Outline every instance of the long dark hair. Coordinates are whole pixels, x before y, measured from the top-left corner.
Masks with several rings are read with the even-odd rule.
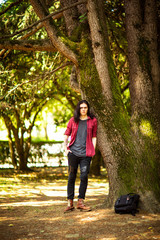
[[[81,100],[81,102],[80,100],[76,107],[74,113],[74,120],[75,122],[79,122],[80,116],[80,105],[84,103],[88,106],[88,110],[87,115],[92,119],[95,117],[93,113],[91,112],[89,103],[85,100]]]

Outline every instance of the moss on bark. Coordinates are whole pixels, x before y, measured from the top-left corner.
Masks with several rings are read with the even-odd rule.
[[[103,95],[102,94],[102,90],[99,78],[94,62],[92,54],[89,47],[85,45],[83,48],[83,54],[80,59],[81,89],[84,91],[88,99],[92,105],[98,117],[103,124],[106,132],[111,142],[112,146],[112,153],[117,162],[118,168],[114,171],[117,171],[119,186],[117,193],[119,195],[130,192],[137,192],[144,193],[149,191],[153,191],[157,198],[157,200],[160,195],[159,178],[157,171],[157,163],[155,151],[155,145],[151,146],[151,138],[148,137],[147,139],[141,134],[136,137],[133,133],[131,129],[130,120],[122,105],[120,97],[117,97],[117,92],[116,81],[114,80],[112,91],[114,96],[116,96],[115,103],[111,108],[107,104]],[[113,76],[114,79],[114,73]]]
[[[73,43],[73,46],[69,43],[72,49],[78,56],[80,80],[80,87],[82,91],[93,108],[98,119],[102,124],[110,142],[111,148],[111,153],[117,164],[115,169],[111,168],[113,172],[109,172],[117,177],[117,186],[112,186],[112,190],[115,192],[116,196],[130,192],[135,192],[144,194],[148,192],[152,192],[158,200],[160,197],[160,188],[159,184],[160,178],[158,168],[159,168],[157,159],[159,155],[158,151],[156,150],[157,144],[153,144],[153,133],[151,137],[143,135],[140,128],[140,123],[143,118],[142,116],[138,116],[135,120],[135,129],[131,126],[129,117],[122,103],[119,85],[110,52],[106,56],[106,60],[108,64],[108,69],[111,80],[111,87],[113,99],[113,105],[111,105],[106,101],[105,97],[102,93],[102,88],[98,73],[95,64],[91,43],[88,37],[84,37],[79,43]],[[142,65],[144,65],[146,61],[142,60]],[[156,134],[156,130],[154,130],[154,137]],[[111,166],[108,164],[107,169]],[[107,159],[104,160],[107,164]],[[105,152],[101,154],[105,155]]]

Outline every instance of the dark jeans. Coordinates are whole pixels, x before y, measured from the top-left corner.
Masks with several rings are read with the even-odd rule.
[[[68,156],[69,172],[68,182],[67,191],[67,198],[70,199],[74,199],[74,195],[75,183],[77,173],[78,165],[80,165],[80,180],[81,180],[79,189],[79,193],[78,198],[80,198],[85,199],[85,195],[88,183],[88,175],[90,167],[91,157],[78,157],[73,154],[74,153],[69,152]]]

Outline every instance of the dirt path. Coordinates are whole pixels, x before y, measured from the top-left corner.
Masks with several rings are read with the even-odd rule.
[[[63,211],[66,206],[66,176],[59,173],[47,175],[44,170],[42,179],[36,174],[30,174],[13,175],[9,177],[1,176],[0,179],[1,183],[0,214],[0,240],[34,240],[38,239],[43,240],[64,240],[68,239],[87,240],[97,240],[95,239],[103,240],[146,239],[160,239],[160,214],[148,214],[140,212],[135,217],[131,215],[119,215],[115,214],[113,209],[106,209],[103,204],[108,191],[108,185],[105,179],[96,179],[90,178],[87,193],[86,203],[91,206],[93,210],[90,212],[81,212],[77,210],[64,215]],[[78,190],[76,186],[76,197]]]

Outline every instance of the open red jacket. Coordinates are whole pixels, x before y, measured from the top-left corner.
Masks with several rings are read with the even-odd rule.
[[[97,120],[96,118],[90,119],[92,118],[88,117],[87,124],[87,131],[86,148],[86,156],[87,156],[91,157],[95,155],[95,150],[92,142],[92,138],[97,136]],[[71,136],[71,139],[68,147],[66,148],[69,149],[70,149],[70,147],[74,142],[76,138],[76,136],[78,129],[78,124],[80,123],[76,123],[74,120],[74,117],[72,117],[69,121],[67,127],[66,131],[65,131],[64,135]]]

